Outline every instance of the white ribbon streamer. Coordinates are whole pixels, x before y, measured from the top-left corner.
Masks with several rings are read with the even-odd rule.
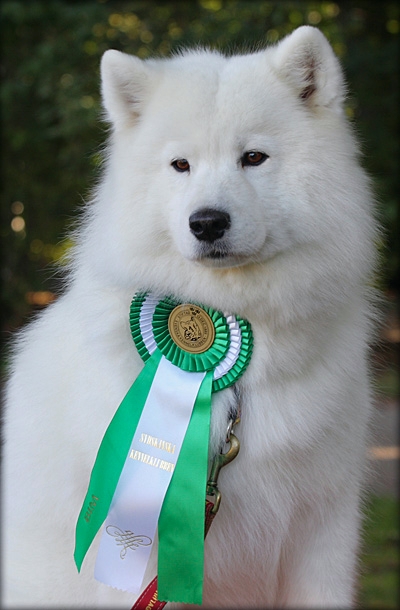
[[[145,571],[150,555],[164,498],[172,476],[186,432],[199,389],[206,373],[196,373],[183,371],[162,357],[152,384],[115,492],[104,527],[95,567],[95,578],[108,585],[136,594],[140,592]]]

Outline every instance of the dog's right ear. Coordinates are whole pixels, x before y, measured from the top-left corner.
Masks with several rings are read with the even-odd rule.
[[[114,50],[109,50],[104,53],[101,62],[101,87],[103,104],[108,119],[113,123],[116,128],[133,125],[140,114],[149,86],[149,70],[143,61],[136,57]]]

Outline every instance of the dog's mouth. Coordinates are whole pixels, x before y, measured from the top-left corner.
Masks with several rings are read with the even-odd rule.
[[[197,259],[199,260],[222,261],[232,257],[231,249],[222,241],[220,243],[216,242],[211,244],[207,244],[203,243],[199,249],[198,249]]]
[[[221,260],[226,258],[229,256],[228,252],[217,250],[213,250],[206,255],[205,258],[208,258],[212,260]]]
[[[232,249],[224,239],[219,239],[211,243],[203,242],[199,244],[196,249],[196,257],[200,259],[221,260],[227,258],[232,255]]]
[[[214,244],[201,247],[196,254],[194,260],[199,263],[208,266],[222,268],[238,267],[244,265],[249,262],[249,257],[243,254],[235,252],[225,245],[221,244],[218,244]]]

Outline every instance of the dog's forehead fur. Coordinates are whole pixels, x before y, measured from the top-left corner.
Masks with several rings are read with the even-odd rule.
[[[234,57],[228,58],[204,52],[184,56],[162,64],[155,80],[155,90],[148,103],[143,109],[143,115],[152,116],[158,128],[163,132],[171,130],[175,139],[178,135],[181,126],[184,139],[190,139],[193,133],[199,132],[209,141],[217,137],[225,142],[230,138],[240,138],[242,133],[246,138],[253,133],[278,133],[282,136],[282,128],[290,128],[291,118],[296,111],[306,112],[296,94],[290,92],[288,85],[276,75],[263,54],[251,55],[248,59],[244,57]],[[200,74],[196,73],[198,65],[201,69]],[[276,125],[280,118],[283,124]]]

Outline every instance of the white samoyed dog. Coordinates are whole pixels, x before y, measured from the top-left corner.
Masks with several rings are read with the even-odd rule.
[[[252,323],[254,350],[250,365],[235,387],[213,394],[210,453],[215,454],[225,436],[228,412],[240,397],[242,419],[235,431],[242,445],[238,458],[221,473],[222,505],[205,543],[204,607],[253,608],[349,608],[355,600],[360,521],[360,504],[371,404],[367,359],[371,314],[368,285],[374,265],[375,227],[369,181],[359,164],[359,152],[343,110],[345,87],[340,66],[324,34],[312,27],[299,28],[276,45],[251,54],[226,56],[215,51],[196,49],[165,59],[142,60],[113,50],[105,52],[101,66],[103,105],[112,127],[104,175],[89,205],[76,242],[66,291],[18,336],[6,393],[3,517],[3,587],[6,607],[117,607],[130,609],[136,597],[95,581],[93,572],[98,536],[78,575],[73,558],[75,526],[99,444],[114,412],[143,365],[130,335],[128,306],[136,291],[145,290],[237,314]],[[153,577],[156,563],[152,560],[145,584]]]

